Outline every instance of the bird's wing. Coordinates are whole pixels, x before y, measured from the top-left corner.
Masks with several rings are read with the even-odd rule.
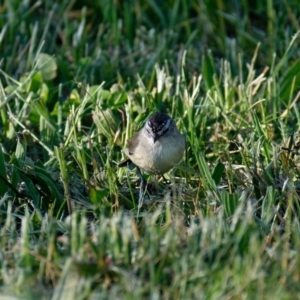
[[[128,140],[128,153],[129,155],[133,155],[134,154],[137,147],[138,147],[139,141],[140,140],[138,136],[140,133],[141,132],[137,132],[133,137]]]

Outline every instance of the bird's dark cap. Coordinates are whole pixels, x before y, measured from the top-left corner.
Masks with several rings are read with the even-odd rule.
[[[147,121],[149,126],[152,130],[154,134],[160,134],[160,133],[164,127],[170,121],[171,117],[166,114],[160,113],[156,113],[149,117],[148,121]]]

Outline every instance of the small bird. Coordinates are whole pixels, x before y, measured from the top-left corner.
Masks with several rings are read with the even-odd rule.
[[[173,119],[166,114],[160,113],[155,113],[148,118],[143,128],[131,137],[128,141],[128,147],[123,152],[130,158],[122,162],[117,166],[122,167],[131,162],[135,164],[138,168],[138,171],[141,178],[141,187],[139,201],[140,205],[143,198],[146,183],[142,176],[141,171],[148,174],[162,175],[174,167],[174,165],[178,164],[182,158],[185,148],[185,137],[179,132]]]

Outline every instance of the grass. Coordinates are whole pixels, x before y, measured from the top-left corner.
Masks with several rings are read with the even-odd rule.
[[[299,190],[299,46],[298,1],[269,1],[265,4],[242,1],[168,1],[162,4],[157,1],[55,1],[4,1],[0,5],[0,145],[0,294],[15,299],[207,299],[295,299],[300,296],[299,217],[300,213]],[[122,151],[128,138],[143,125],[146,118],[154,111],[166,112],[172,116],[187,141],[185,156],[180,166],[167,175],[168,184],[153,176],[149,178],[150,199],[139,209],[137,205],[139,183],[134,168],[117,169],[117,163],[124,158]]]

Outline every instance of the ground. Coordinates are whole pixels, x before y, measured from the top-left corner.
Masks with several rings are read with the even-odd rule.
[[[16,299],[206,299],[296,299],[300,297],[299,214],[299,88],[299,1],[269,1],[265,4],[245,1],[143,1],[39,1],[4,1],[0,5],[0,226],[0,295]],[[163,178],[152,176],[148,178],[148,195],[143,206],[138,208],[139,183],[135,167],[117,168],[118,163],[123,160],[127,140],[142,126],[149,115],[156,111],[169,113],[187,140],[184,160]]]

